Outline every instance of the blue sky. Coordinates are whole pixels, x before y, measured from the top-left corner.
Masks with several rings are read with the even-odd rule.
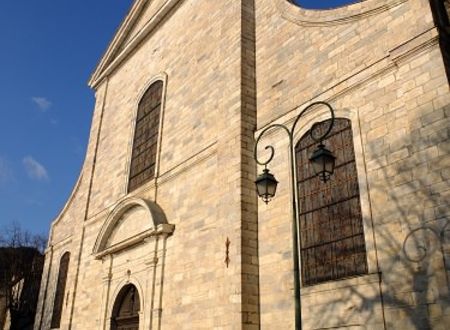
[[[341,6],[347,4],[358,2],[360,2],[360,0],[294,0],[294,3],[296,3],[300,5],[305,8],[312,9],[322,9],[333,8]]]
[[[0,229],[14,221],[19,222],[22,227],[34,233],[47,234],[50,224],[65,203],[77,179],[84,157],[94,102],[94,95],[87,85],[87,81],[121,21],[130,7],[132,0],[23,0],[1,0],[0,5],[0,37],[1,43],[0,64]],[[334,7],[350,1],[346,0],[310,1],[299,1],[304,7],[317,6]]]
[[[0,229],[14,220],[32,232],[47,234],[50,223],[65,203],[77,178],[84,158],[95,96],[87,85],[87,80],[131,4],[132,0],[23,0],[1,0],[0,5],[0,36],[1,44],[0,60],[1,66],[0,77]]]

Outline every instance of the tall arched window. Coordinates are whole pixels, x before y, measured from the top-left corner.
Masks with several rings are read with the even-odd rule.
[[[156,162],[161,106],[162,100],[163,82],[159,80],[151,85],[144,94],[139,103],[136,121],[131,162],[128,187],[129,192],[134,190],[141,186],[150,180],[155,177]]]
[[[64,299],[65,295],[65,290],[67,278],[69,264],[70,258],[70,253],[66,252],[61,258],[60,263],[57,283],[56,292],[54,301],[52,317],[51,322],[51,328],[59,328],[60,326],[62,312]]]
[[[312,140],[309,132],[304,135],[296,145],[297,176],[299,192],[299,208],[302,281],[305,286],[367,273],[367,263],[365,243],[360,203],[359,189],[355,159],[351,123],[348,119],[336,118],[334,126],[329,136],[323,143],[337,156],[335,172],[332,178],[326,183],[321,182],[315,175],[309,161],[310,156],[318,144]],[[319,125],[318,130],[325,130],[331,122],[328,120]]]

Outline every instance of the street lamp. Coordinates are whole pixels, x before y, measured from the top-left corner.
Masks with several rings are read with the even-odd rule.
[[[275,178],[269,171],[266,167],[261,175],[260,174],[255,182],[258,194],[258,196],[262,198],[263,201],[267,204],[275,195],[278,182]]]
[[[336,158],[330,150],[326,149],[324,145],[321,142],[318,147],[309,159],[312,164],[314,170],[316,174],[322,182],[326,183],[331,177],[334,171]]]
[[[267,166],[272,160],[275,154],[275,150],[273,146],[269,145],[264,148],[271,151],[268,159],[264,161],[259,160],[257,154],[257,148],[262,136],[269,130],[275,128],[280,128],[286,132],[289,138],[289,147],[291,171],[290,173],[292,190],[292,198],[293,216],[292,227],[294,278],[295,304],[295,330],[301,329],[300,281],[299,272],[299,244],[298,229],[300,228],[298,218],[298,209],[297,205],[298,187],[295,181],[295,169],[294,134],[296,126],[300,118],[309,110],[315,106],[319,105],[323,105],[327,107],[331,115],[331,120],[329,125],[325,132],[319,136],[314,136],[314,130],[319,123],[315,123],[310,130],[310,135],[313,140],[318,143],[318,146],[309,159],[312,164],[315,173],[322,182],[327,182],[331,177],[334,171],[336,158],[331,151],[326,148],[323,142],[329,135],[333,127],[335,118],[334,111],[330,104],[322,101],[318,101],[309,105],[299,113],[290,129],[281,124],[273,124],[265,128],[259,135],[256,140],[254,150],[254,158],[257,164],[264,166],[263,173],[259,175],[255,182],[258,195],[267,204],[275,195],[278,182],[270,172]]]

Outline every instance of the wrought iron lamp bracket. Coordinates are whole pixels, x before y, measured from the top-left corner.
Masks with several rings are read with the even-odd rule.
[[[314,106],[322,105],[327,107],[331,114],[331,119],[330,124],[324,133],[318,136],[314,136],[315,128],[323,122],[314,123],[310,131],[310,135],[313,140],[321,144],[329,135],[333,127],[335,119],[334,111],[330,104],[322,101],[318,101],[310,104],[299,113],[290,129],[284,125],[275,123],[263,129],[255,141],[254,152],[254,158],[257,164],[264,166],[265,170],[267,170],[267,166],[273,159],[275,155],[275,148],[271,145],[266,145],[264,150],[269,150],[269,157],[265,160],[258,159],[258,145],[264,135],[270,130],[279,128],[287,133],[289,140],[289,148],[291,172],[292,200],[293,215],[292,228],[293,257],[294,273],[295,314],[295,330],[301,329],[301,304],[300,297],[299,254],[300,249],[299,240],[299,231],[300,225],[298,219],[298,209],[297,204],[298,188],[295,181],[295,169],[294,136],[295,129],[299,121],[307,111],[311,110]]]
[[[257,163],[258,164],[267,168],[267,165],[273,160],[275,153],[275,148],[271,145],[265,146],[265,150],[269,150],[269,156],[264,162],[258,158],[258,146],[261,139],[269,130],[276,128],[280,128],[286,132],[289,138],[289,146],[292,152],[293,147],[294,137],[294,133],[297,125],[300,119],[303,115],[314,107],[319,105],[323,105],[327,107],[331,115],[331,121],[329,126],[327,130],[322,134],[318,136],[314,136],[315,128],[323,122],[318,122],[314,123],[310,130],[310,135],[313,140],[318,143],[322,144],[323,140],[328,137],[334,125],[335,117],[334,111],[330,104],[321,100],[316,102],[312,103],[305,108],[300,113],[296,118],[290,130],[286,125],[278,124],[273,124],[263,129],[257,138],[255,142],[254,153],[254,158]]]

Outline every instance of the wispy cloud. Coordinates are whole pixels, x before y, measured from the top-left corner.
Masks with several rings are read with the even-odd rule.
[[[32,101],[37,105],[40,110],[44,112],[50,109],[53,103],[46,98],[44,97],[31,97]]]
[[[48,180],[49,177],[46,168],[31,156],[28,156],[23,159],[23,164],[27,173],[30,178],[36,180],[40,181],[44,180]]]
[[[13,176],[13,172],[8,162],[5,158],[0,157],[0,184],[6,183],[12,181],[14,177]]]

